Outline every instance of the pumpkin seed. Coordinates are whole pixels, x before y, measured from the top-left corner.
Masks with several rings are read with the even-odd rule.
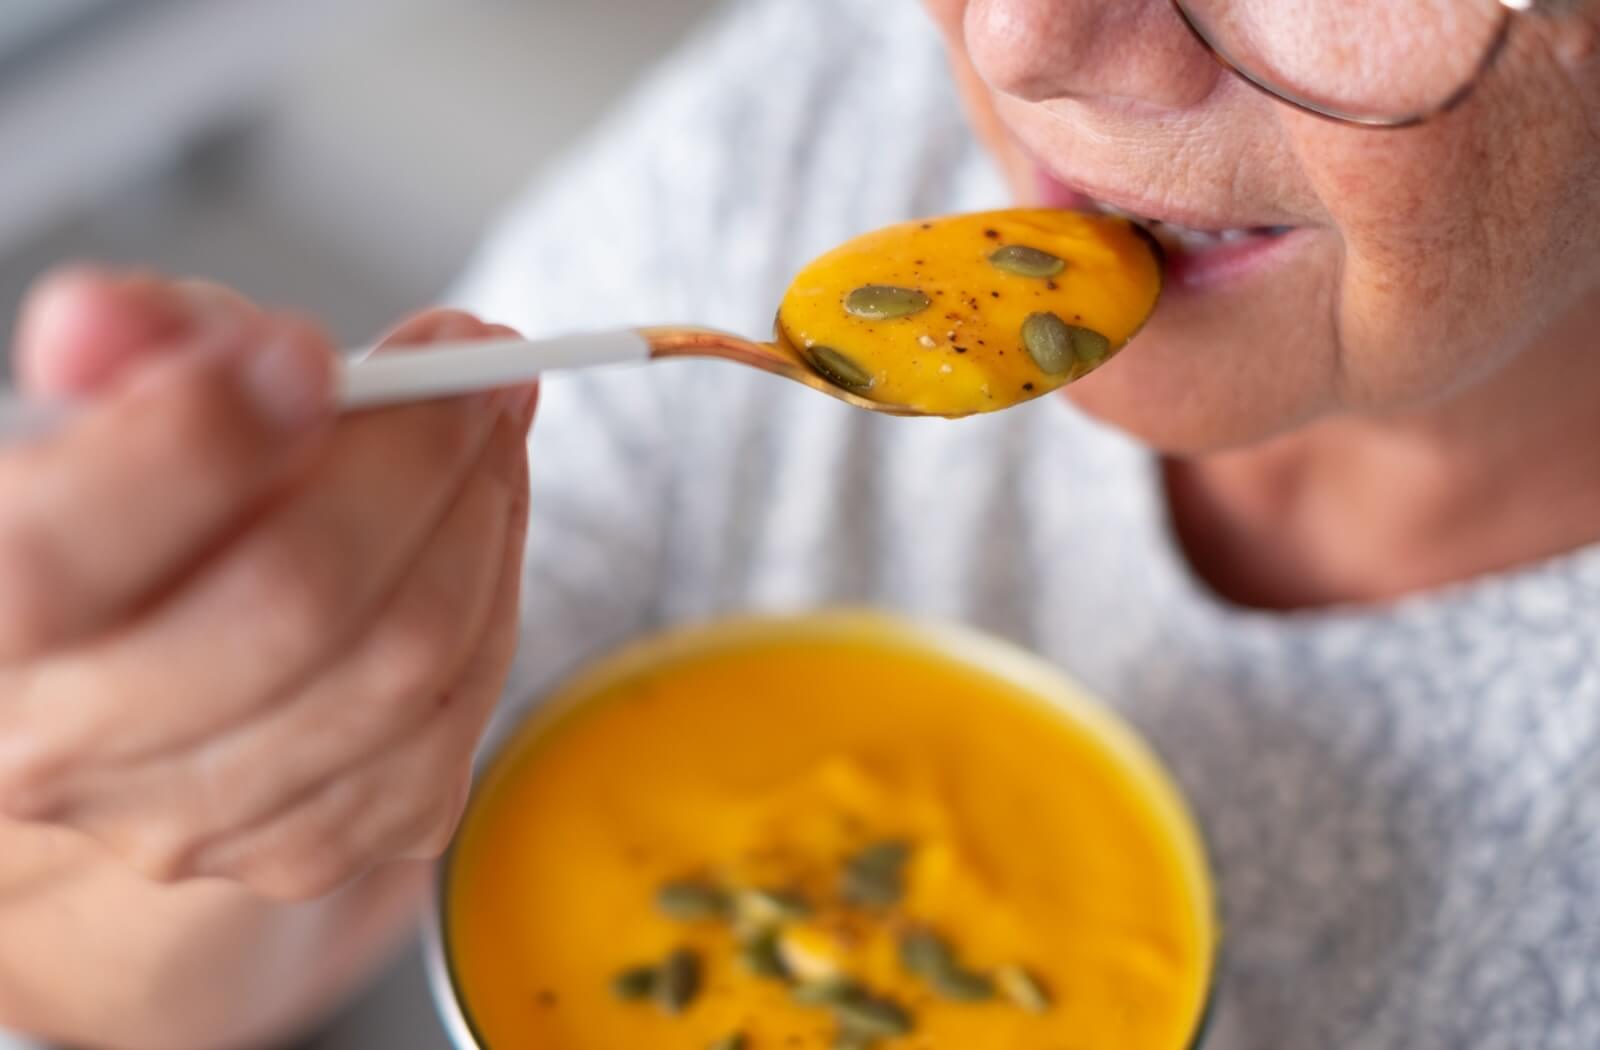
[[[658,985],[655,990],[657,1002],[664,1012],[673,1015],[681,1014],[693,1001],[699,992],[700,978],[699,960],[694,953],[686,949],[679,949],[670,955],[660,969]]]
[[[619,999],[625,1001],[640,1001],[651,998],[655,994],[660,978],[660,969],[650,965],[640,965],[622,971],[613,978],[612,985],[613,994]]]
[[[802,1005],[825,1007],[832,1011],[840,1026],[841,1037],[852,1036],[859,1042],[839,1045],[866,1045],[877,1039],[909,1034],[913,1026],[911,1016],[894,1000],[872,996],[864,987],[847,978],[799,985],[792,994],[794,1001]]]
[[[877,380],[873,375],[846,355],[830,347],[815,344],[805,351],[807,358],[817,372],[835,385],[858,394],[863,394],[871,390]]]
[[[1039,1014],[1047,1012],[1051,1004],[1049,993],[1035,975],[1020,966],[1006,966],[997,971],[995,977],[1002,992],[1015,1004],[1030,1013]]]
[[[910,855],[910,847],[903,842],[887,841],[869,846],[849,859],[844,869],[841,891],[846,902],[864,907],[885,908],[897,904],[903,893],[903,868]]]
[[[869,320],[892,320],[912,316],[929,308],[933,301],[925,294],[914,289],[885,285],[868,285],[856,289],[847,295],[844,302],[844,309],[854,316]]]
[[[808,901],[798,893],[785,890],[755,889],[741,892],[736,898],[735,907],[741,922],[756,926],[764,926],[807,919],[813,912]]]
[[[790,994],[793,1001],[800,1005],[832,1007],[850,999],[864,997],[866,992],[857,984],[849,979],[838,978],[826,980],[807,982],[797,985]]]
[[[995,993],[993,981],[985,975],[961,968],[954,968],[934,975],[929,983],[941,997],[952,1002],[982,1002],[992,999]]]
[[[1029,315],[1022,328],[1022,340],[1025,348],[1037,366],[1045,373],[1051,375],[1062,375],[1068,373],[1075,365],[1075,341],[1072,334],[1072,328],[1053,313],[1040,312]]]
[[[1098,332],[1079,326],[1069,326],[1072,333],[1075,357],[1080,361],[1091,366],[1101,363],[1110,353],[1111,349],[1110,339]]]
[[[831,1007],[842,1030],[855,1035],[871,1038],[888,1038],[909,1034],[913,1027],[910,1015],[898,1004],[891,1000],[862,995],[849,997]]]
[[[902,935],[899,942],[899,952],[902,965],[911,973],[921,976],[948,963],[950,952],[946,942],[930,930],[918,928],[909,931]]]
[[[997,250],[988,258],[992,265],[1004,272],[1017,276],[1029,278],[1048,279],[1061,273],[1067,267],[1064,260],[1047,252],[1023,245],[1008,245]]]
[[[788,981],[792,975],[780,952],[779,933],[773,929],[768,929],[743,942],[739,949],[741,961],[747,970],[756,976],[773,980]]]
[[[975,1002],[990,999],[994,994],[993,981],[962,966],[948,942],[930,930],[916,929],[902,935],[899,947],[902,964],[908,971],[925,981],[944,999],[959,1002]]]
[[[735,1032],[718,1040],[708,1046],[708,1050],[746,1050],[747,1040],[743,1033]]]
[[[664,885],[657,892],[656,903],[659,910],[668,917],[680,921],[690,922],[725,918],[730,912],[730,901],[728,895],[718,887],[702,881],[682,880]]]

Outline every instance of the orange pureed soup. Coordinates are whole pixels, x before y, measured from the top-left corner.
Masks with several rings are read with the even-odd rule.
[[[1209,881],[1198,838],[1180,800],[1155,762],[1127,730],[1028,656],[962,631],[905,627],[870,616],[731,625],[653,643],[576,682],[513,738],[482,784],[447,867],[444,939],[455,986],[480,1041],[494,1050],[703,1050],[715,1046],[793,1050],[865,1045],[894,1050],[1183,1050],[1194,1042],[1210,987],[1216,938]],[[898,1012],[910,1034],[845,1040],[838,1015],[811,990],[842,987]],[[667,1004],[650,980],[622,995],[617,975],[677,954],[692,956],[697,973],[690,996]],[[892,895],[866,906],[851,891],[852,864],[887,843],[900,850]],[[949,987],[908,955],[907,938],[932,934],[969,985]],[[673,884],[710,894],[710,907],[667,915],[659,894]],[[743,903],[760,890],[796,905],[746,915]],[[752,939],[760,938],[776,968],[751,965]]]

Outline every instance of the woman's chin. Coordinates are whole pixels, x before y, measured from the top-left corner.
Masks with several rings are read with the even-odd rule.
[[[1326,408],[1318,385],[1301,372],[1304,362],[1286,362],[1283,367],[1251,368],[1217,358],[1239,358],[1238,352],[1207,356],[1205,341],[1147,332],[1102,369],[1066,388],[1066,396],[1081,411],[1161,453],[1182,456],[1199,455],[1261,442],[1308,422]]]
[[[1280,272],[1258,271],[1234,289],[1167,295],[1144,331],[1109,364],[1068,388],[1071,400],[1088,413],[1165,453],[1193,455],[1256,443],[1306,423],[1337,406],[1340,345],[1329,324],[1337,281],[1327,276],[1326,253],[1311,247],[1317,242],[1308,237],[1288,253],[1298,257]]]

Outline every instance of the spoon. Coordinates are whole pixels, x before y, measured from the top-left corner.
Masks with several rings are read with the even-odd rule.
[[[1120,217],[1044,209],[1017,209],[911,222],[876,231],[831,251],[806,267],[785,294],[771,342],[757,342],[708,328],[654,327],[577,334],[530,341],[518,339],[444,345],[379,355],[354,353],[340,366],[339,403],[344,412],[442,398],[529,382],[546,372],[678,358],[716,358],[785,377],[858,408],[891,415],[957,417],[1007,408],[1048,393],[1097,369],[1123,348],[1153,312],[1161,291],[1160,247],[1142,228]],[[0,441],[39,436],[70,416],[71,406],[43,405],[0,392]]]

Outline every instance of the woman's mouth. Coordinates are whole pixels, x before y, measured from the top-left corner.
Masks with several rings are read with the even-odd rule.
[[[1290,225],[1243,225],[1234,227],[1183,224],[1171,218],[1142,214],[1139,210],[1103,200],[1068,185],[1040,169],[1038,180],[1039,203],[1043,206],[1104,213],[1128,219],[1146,229],[1161,245],[1167,254],[1166,270],[1170,286],[1186,290],[1200,290],[1238,279],[1268,261],[1303,228]]]

